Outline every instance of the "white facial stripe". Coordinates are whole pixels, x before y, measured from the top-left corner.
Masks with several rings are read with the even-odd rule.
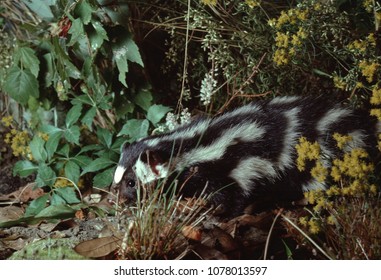
[[[155,166],[156,172],[153,171],[149,164],[145,163],[139,158],[133,167],[133,172],[134,170],[135,174],[139,181],[143,184],[147,184],[159,179],[167,177],[168,173],[168,168],[164,165],[160,165],[160,164]]]
[[[253,181],[256,179],[266,178],[268,179],[270,178],[275,180],[278,176],[278,174],[274,167],[273,163],[267,160],[257,157],[250,157],[239,162],[238,166],[230,172],[229,176],[237,182],[241,188],[245,195],[249,195],[253,190]]]
[[[192,164],[197,163],[211,161],[220,159],[223,155],[228,147],[235,144],[236,139],[246,142],[252,142],[256,140],[261,138],[265,132],[265,129],[261,127],[256,123],[245,123],[233,128],[228,129],[215,141],[208,146],[204,147],[200,147],[193,150],[183,155],[182,158],[177,165],[177,169],[180,170]]]
[[[351,110],[347,109],[339,108],[335,108],[328,111],[327,112],[320,120],[317,125],[317,128],[320,133],[325,134],[331,125],[350,115],[351,115]]]
[[[114,183],[118,184],[121,181],[126,170],[123,166],[118,165],[115,171],[114,176]]]
[[[300,108],[295,108],[284,113],[288,123],[285,132],[285,136],[283,142],[283,149],[278,160],[280,170],[284,170],[293,166],[294,162],[292,155],[293,155],[296,145],[300,136],[300,132],[298,131],[300,124],[298,117],[298,113],[300,112]]]

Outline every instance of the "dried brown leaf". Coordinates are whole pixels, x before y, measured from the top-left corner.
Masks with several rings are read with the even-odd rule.
[[[114,236],[111,236],[107,237],[103,237],[87,241],[85,241],[77,245],[74,249],[77,253],[83,256],[91,258],[97,258],[101,257],[106,256],[117,249],[120,246],[121,242],[120,238],[118,238]]]

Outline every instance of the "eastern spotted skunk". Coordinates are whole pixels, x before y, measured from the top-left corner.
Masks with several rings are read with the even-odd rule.
[[[380,127],[375,118],[369,116],[368,111],[361,112],[336,104],[332,105],[323,98],[279,97],[271,100],[252,103],[212,118],[203,118],[196,120],[169,133],[145,138],[123,148],[119,163],[114,176],[114,183],[119,189],[120,195],[125,198],[135,199],[137,187],[165,177],[168,184],[177,179],[177,185],[184,197],[198,196],[205,188],[205,193],[212,194],[210,198],[212,205],[222,205],[228,215],[238,215],[251,203],[262,200],[291,201],[302,198],[304,191],[326,188],[324,184],[311,177],[309,169],[301,173],[296,166],[296,147],[302,135],[310,141],[319,143],[323,161],[328,167],[332,158],[339,155],[340,151],[337,147],[337,143],[332,136],[335,132],[353,137],[348,147],[364,147],[371,155],[372,147],[376,147],[376,134]]]

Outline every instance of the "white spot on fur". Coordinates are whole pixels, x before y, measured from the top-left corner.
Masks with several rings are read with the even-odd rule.
[[[240,161],[236,168],[235,168],[230,172],[229,176],[236,181],[242,190],[245,195],[249,195],[253,190],[253,181],[257,179],[266,178],[268,179],[271,178],[275,181],[279,174],[277,172],[274,167],[273,163],[267,160],[257,157],[250,157]]]
[[[121,181],[126,170],[123,166],[119,165],[118,165],[115,171],[114,176],[114,183],[118,184]]]
[[[177,169],[181,170],[186,167],[195,163],[205,162],[209,161],[218,160],[223,156],[226,151],[228,147],[237,144],[236,140],[237,141],[248,142],[252,142],[256,140],[261,138],[265,132],[264,128],[259,126],[256,122],[251,123],[244,123],[229,129],[225,130],[223,134],[214,141],[208,146],[203,147],[199,147],[183,155],[181,159],[177,165]]]

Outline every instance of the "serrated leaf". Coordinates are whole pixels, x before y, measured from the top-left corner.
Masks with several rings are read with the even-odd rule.
[[[38,169],[37,175],[36,178],[36,183],[38,187],[51,186],[53,186],[54,183],[56,178],[56,174],[55,173],[50,167],[45,164],[41,164]]]
[[[39,213],[46,207],[49,196],[50,195],[46,194],[44,195],[39,197],[33,200],[26,209],[25,212],[24,216],[27,217],[31,216],[35,216]]]
[[[58,194],[53,192],[52,196],[51,194],[50,203],[52,205],[59,205],[66,204],[66,201]]]
[[[68,161],[65,165],[65,176],[69,179],[76,183],[79,181],[80,173],[80,168],[76,163],[72,161]]]
[[[101,143],[105,146],[109,148],[110,146],[111,148],[113,134],[109,131],[106,129],[102,128],[98,128],[97,133],[98,138]]]
[[[78,14],[82,21],[85,25],[89,23],[91,20],[93,10],[94,11],[91,5],[85,0],[82,1],[77,4],[75,11]]]
[[[66,127],[68,128],[71,126],[76,122],[77,122],[81,114],[82,110],[82,104],[75,104],[68,112],[66,118]]]
[[[78,203],[81,201],[77,198],[77,196],[73,187],[63,187],[61,188],[56,188],[54,191],[54,193],[60,195],[58,196],[62,197],[65,202],[69,204]]]
[[[147,112],[150,107],[151,107],[153,98],[151,91],[150,91],[147,89],[143,89],[141,90],[140,90],[134,99],[135,103]]]
[[[26,177],[34,173],[38,170],[38,166],[35,165],[31,162],[27,160],[22,160],[24,161],[19,161],[14,165],[13,170],[13,176],[18,175],[22,177]]]
[[[33,138],[29,145],[31,152],[35,161],[41,162],[45,162],[47,159],[47,153],[44,146],[45,145],[45,141],[39,136],[37,135],[33,137]]]
[[[85,36],[84,34],[85,34],[83,26],[83,21],[82,23],[81,19],[78,18],[74,20],[73,19],[72,24],[68,32],[71,36],[70,43],[69,41],[69,46],[72,46]]]
[[[131,35],[128,35],[126,39],[127,55],[127,59],[132,62],[134,62],[138,64],[143,67],[144,67],[144,64],[141,58],[141,57],[138,46],[136,44],[133,40]]]
[[[74,125],[69,128],[65,130],[64,136],[67,141],[71,143],[73,143],[79,145],[80,129],[78,126]]]
[[[60,140],[62,137],[62,131],[58,131],[50,134],[49,137],[48,141],[46,143],[46,150],[47,152],[49,161],[57,150],[58,145]]]
[[[107,33],[105,29],[103,28],[102,24],[98,21],[92,21],[92,24],[94,28],[95,32],[89,34],[89,38],[92,50],[95,51],[99,49],[103,44],[104,41],[109,39],[108,38]]]
[[[115,164],[116,163],[110,160],[111,159],[103,158],[98,158],[93,161],[87,166],[84,169],[81,175],[83,175],[89,172],[93,172],[101,170]]]
[[[138,120],[134,119],[127,121],[127,123],[121,129],[117,136],[126,135],[127,135],[131,138],[131,142],[139,139],[148,135],[149,124],[149,120]]]
[[[35,77],[38,78],[39,68],[40,62],[35,53],[31,48],[25,47],[21,47],[15,52],[14,57],[15,62],[17,63],[21,62],[21,64],[24,68],[28,68]]]
[[[17,66],[13,66],[9,71],[4,84],[4,88],[7,93],[14,99],[21,104],[25,106],[28,102],[30,96],[37,98],[39,97],[39,93],[38,84],[37,78],[33,75],[29,69],[21,69]]]
[[[149,109],[147,113],[147,119],[151,121],[152,124],[156,125],[171,109],[168,107],[161,105],[152,105]]]
[[[81,120],[81,122],[87,126],[91,131],[92,129],[92,125],[94,118],[96,114],[96,109],[94,106],[87,111]]]
[[[111,185],[113,181],[113,177],[115,170],[115,168],[111,168],[99,173],[95,176],[94,175],[93,184],[94,186],[99,188],[103,188],[107,187]]]

